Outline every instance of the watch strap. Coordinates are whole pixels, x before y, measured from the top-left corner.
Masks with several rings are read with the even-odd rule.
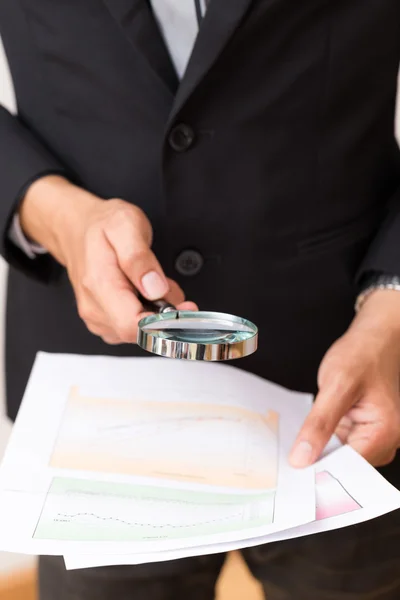
[[[374,291],[381,290],[391,290],[400,292],[400,277],[395,275],[379,273],[373,273],[365,280],[362,291],[360,293],[357,298],[355,306],[355,311],[358,312],[362,307],[367,299]]]

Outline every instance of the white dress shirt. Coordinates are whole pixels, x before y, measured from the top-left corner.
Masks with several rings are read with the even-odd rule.
[[[198,32],[201,21],[204,16],[209,0],[151,0],[152,8],[167,47],[179,78],[183,76],[193,48]]]
[[[169,52],[178,76],[181,79],[187,67],[200,26],[210,0],[150,0],[154,15]],[[44,249],[37,245],[29,242],[24,235],[20,223],[18,213],[16,213],[12,222],[9,234],[9,239],[30,258],[34,259],[37,255],[45,253]]]

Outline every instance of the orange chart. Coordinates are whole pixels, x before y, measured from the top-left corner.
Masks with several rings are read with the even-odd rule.
[[[164,402],[137,398],[125,399],[102,398],[80,394],[79,389],[74,386],[70,393],[50,464],[54,468],[151,477],[246,489],[275,489],[277,484],[279,415],[271,410],[263,415],[245,408],[224,405],[186,402],[182,400]]]

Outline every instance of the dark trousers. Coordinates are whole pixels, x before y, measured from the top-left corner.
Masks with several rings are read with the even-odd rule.
[[[258,547],[242,551],[243,555],[252,573],[262,583],[267,600],[400,600],[400,510],[378,519],[359,525],[318,535]],[[66,572],[62,558],[42,557],[39,564],[40,600],[213,600],[216,582],[225,559],[223,554],[149,565],[103,568]]]

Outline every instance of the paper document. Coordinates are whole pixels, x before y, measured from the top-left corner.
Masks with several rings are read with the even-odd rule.
[[[324,458],[316,465],[316,518],[314,522],[281,532],[238,543],[226,543],[198,547],[190,550],[190,556],[225,552],[245,547],[249,547],[318,533],[351,525],[371,519],[400,508],[400,493],[392,486],[372,467],[349,447],[342,447]],[[182,550],[144,554],[98,556],[68,555],[64,557],[67,569],[77,569],[93,567],[119,565],[130,565],[171,560],[187,557],[189,554],[187,550]]]
[[[151,358],[131,359],[43,354],[38,355],[0,472],[0,532],[0,550],[49,555],[152,553],[188,549],[224,543],[238,543],[310,522],[315,519],[315,485],[313,468],[298,471],[288,465],[288,455],[297,433],[311,406],[311,396],[290,392],[231,366]]]

